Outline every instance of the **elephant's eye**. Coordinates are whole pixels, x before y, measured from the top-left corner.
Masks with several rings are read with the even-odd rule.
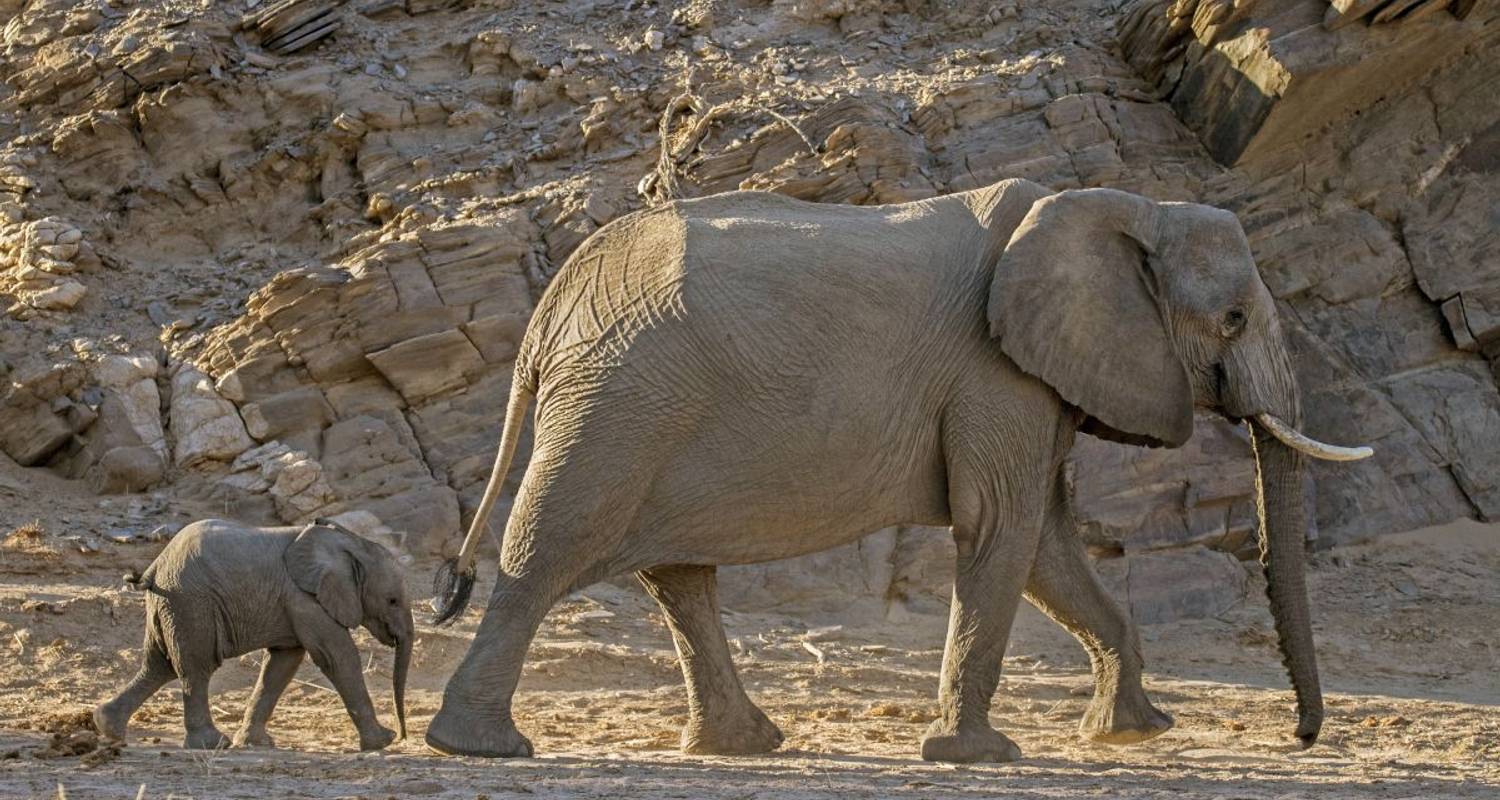
[[[391,598],[389,602],[391,606],[399,606],[399,599],[395,598]]]
[[[1242,332],[1247,321],[1247,315],[1242,309],[1233,309],[1226,313],[1221,326],[1222,333],[1225,337],[1232,338]]]

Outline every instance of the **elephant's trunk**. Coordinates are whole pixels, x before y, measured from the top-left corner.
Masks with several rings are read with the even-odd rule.
[[[1288,353],[1274,319],[1264,336],[1248,337],[1232,350],[1223,367],[1221,397],[1226,414],[1249,421],[1256,462],[1256,496],[1260,525],[1261,560],[1267,580],[1267,593],[1278,636],[1279,647],[1296,695],[1299,720],[1295,734],[1306,748],[1316,741],[1323,719],[1323,708],[1305,577],[1305,544],[1309,521],[1303,493],[1305,457],[1334,460],[1352,460],[1370,456],[1369,448],[1340,447],[1316,441],[1298,430],[1301,421],[1299,392]]]
[[[1267,593],[1284,664],[1290,676],[1297,700],[1298,720],[1296,735],[1305,748],[1315,743],[1323,720],[1323,707],[1304,572],[1307,519],[1302,487],[1303,461],[1302,456],[1270,434],[1263,425],[1252,423],[1257,470],[1257,500],[1261,526],[1261,558],[1267,581]]]
[[[413,647],[414,633],[414,623],[411,613],[407,610],[405,618],[405,628],[401,635],[396,638],[396,651],[393,672],[393,693],[398,723],[399,736],[404,740],[407,735],[405,705],[405,691]]]

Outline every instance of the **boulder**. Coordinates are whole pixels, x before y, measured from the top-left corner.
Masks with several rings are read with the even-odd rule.
[[[100,494],[130,493],[146,490],[163,479],[166,466],[161,453],[149,446],[126,446],[113,448],[107,451],[89,468],[87,479],[94,492]]]
[[[67,421],[52,411],[48,405],[31,398],[11,396],[0,404],[0,449],[22,466],[34,466],[42,463],[71,439],[73,432]]]
[[[302,523],[325,513],[338,498],[325,479],[323,466],[303,452],[294,450],[282,442],[273,441],[241,453],[230,466],[230,475],[220,482],[226,486],[247,493],[269,495],[279,518],[288,523]]]
[[[170,426],[174,441],[174,457],[176,465],[186,467],[205,461],[229,461],[255,445],[235,407],[215,390],[213,380],[192,365],[180,364],[173,376],[169,412]]]
[[[105,357],[93,366],[93,378],[105,392],[100,417],[106,422],[91,436],[108,440],[109,446],[143,445],[152,448],[164,461],[169,454],[161,417],[161,400],[156,381],[158,363],[154,357],[147,355],[111,355]]]
[[[75,405],[69,400],[69,395],[80,390],[87,379],[87,372],[83,364],[74,360],[54,362],[32,358],[13,370],[0,385],[0,448],[21,466],[33,466],[43,463],[71,441],[77,425],[69,420],[66,411]]]

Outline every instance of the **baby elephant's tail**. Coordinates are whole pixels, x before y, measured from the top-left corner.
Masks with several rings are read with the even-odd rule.
[[[149,568],[144,574],[138,571],[132,571],[123,575],[123,580],[132,590],[151,592],[162,596],[162,592],[155,585],[152,581],[151,572],[154,572]]]

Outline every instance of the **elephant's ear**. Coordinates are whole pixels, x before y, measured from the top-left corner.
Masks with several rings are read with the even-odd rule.
[[[361,623],[363,616],[360,587],[363,575],[363,568],[349,538],[349,534],[325,525],[313,524],[305,527],[284,553],[284,561],[295,584],[304,591],[315,596],[319,604],[344,628],[353,628]]]
[[[1180,446],[1192,435],[1193,397],[1185,367],[1175,352],[1165,322],[1168,310],[1158,301],[1158,283],[1149,256],[1156,249],[1162,212],[1155,201],[1116,190],[1089,189],[1062,192],[1036,201],[1011,237],[995,267],[988,305],[988,321],[1004,352],[1023,370],[1049,384],[1066,401],[1090,416],[1084,430],[1108,439],[1155,446]]]

